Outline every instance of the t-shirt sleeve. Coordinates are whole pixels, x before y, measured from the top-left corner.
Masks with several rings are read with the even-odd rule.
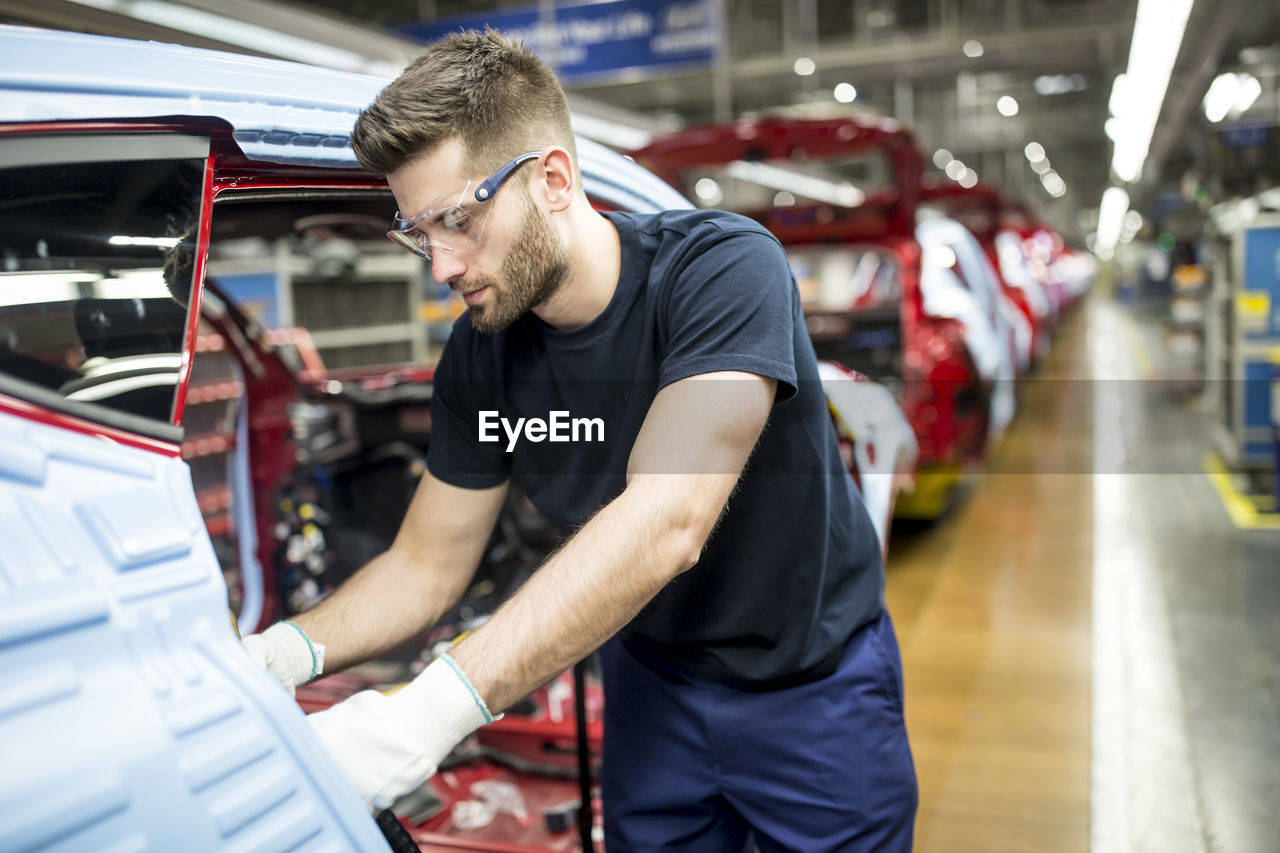
[[[667,346],[659,371],[660,388],[689,376],[717,371],[742,371],[778,380],[776,403],[795,395],[797,378],[794,347],[797,294],[789,263],[780,245],[768,234],[745,231],[724,235],[704,246],[694,246],[687,262],[672,277],[666,311]]]
[[[465,344],[469,336],[464,329],[455,328],[435,370],[431,405],[432,425],[427,462],[428,469],[437,479],[454,486],[471,489],[491,488],[504,482],[511,476],[511,461],[501,441],[480,442],[480,414],[487,411],[495,414],[500,410],[497,381],[478,374],[483,366]]]

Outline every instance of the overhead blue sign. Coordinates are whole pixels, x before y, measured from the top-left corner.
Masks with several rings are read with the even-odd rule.
[[[556,71],[563,83],[582,82],[618,76],[628,71],[665,69],[709,64],[715,57],[719,36],[715,0],[611,0],[558,5],[548,9],[537,8],[463,16],[402,26],[400,30],[428,42],[464,29],[482,29],[487,25],[525,43]]]
[[[1219,135],[1224,146],[1237,149],[1262,147],[1266,145],[1268,136],[1268,128],[1264,126],[1242,126],[1222,130]]]

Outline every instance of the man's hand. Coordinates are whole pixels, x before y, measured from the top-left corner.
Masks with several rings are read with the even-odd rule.
[[[283,621],[273,625],[261,634],[253,634],[242,638],[242,644],[249,656],[276,676],[292,697],[297,686],[307,683],[323,673],[325,646],[318,644],[313,644],[301,629],[291,622]]]
[[[404,688],[388,696],[373,690],[363,691],[328,709],[307,716],[312,728],[370,809],[377,811],[387,807],[399,797],[417,788],[435,773],[439,764],[459,741],[492,719],[487,707],[453,660],[446,655],[435,661]]]

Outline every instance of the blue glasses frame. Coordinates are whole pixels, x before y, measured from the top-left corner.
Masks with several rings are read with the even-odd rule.
[[[527,161],[541,156],[542,151],[532,151],[520,155],[501,168],[479,185],[474,194],[475,198],[478,202],[484,202],[489,200],[508,177],[522,164]]]

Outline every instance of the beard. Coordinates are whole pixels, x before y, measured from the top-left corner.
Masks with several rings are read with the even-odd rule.
[[[560,287],[568,273],[568,253],[550,224],[539,214],[525,186],[521,185],[527,202],[520,228],[503,262],[500,274],[501,280],[486,279],[476,283],[489,287],[490,298],[487,304],[474,305],[469,308],[472,326],[479,332],[491,334],[504,330],[526,313],[550,299]]]

